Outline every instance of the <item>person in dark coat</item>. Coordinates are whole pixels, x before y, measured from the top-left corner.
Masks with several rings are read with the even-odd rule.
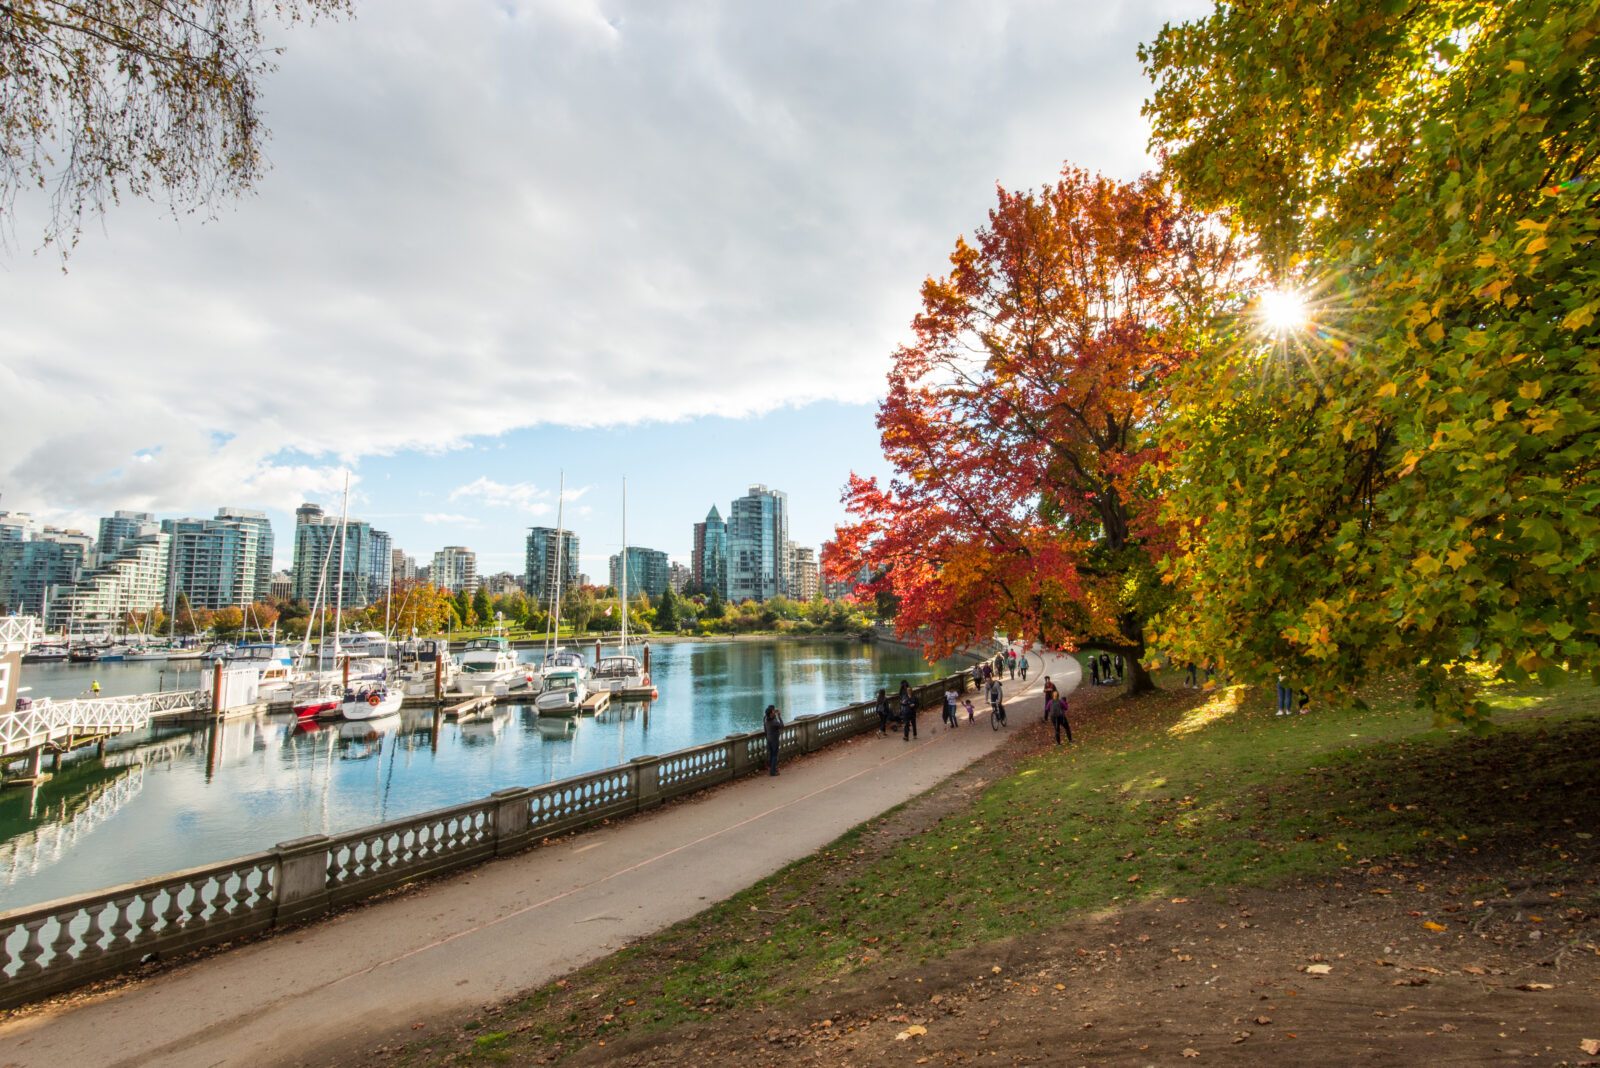
[[[1048,722],[1050,714],[1051,703],[1058,694],[1058,690],[1050,677],[1046,676],[1043,683],[1044,710],[1041,722]]]
[[[1100,682],[1100,672],[1098,655],[1089,655],[1089,659],[1091,670],[1091,677],[1092,685],[1098,686]]]
[[[1049,703],[1050,720],[1054,727],[1055,735],[1055,744],[1060,745],[1063,731],[1065,731],[1067,741],[1070,745],[1073,740],[1069,721],[1067,715],[1067,702],[1057,694]]]
[[[1101,652],[1100,656],[1101,678],[1103,683],[1108,684],[1112,681],[1112,663],[1110,654]]]
[[[877,695],[875,709],[879,719],[880,729],[880,736],[886,736],[887,728],[890,716],[890,704],[885,689],[879,688]]]
[[[779,775],[778,764],[781,732],[784,725],[780,712],[775,705],[769,704],[765,710],[763,726],[767,743],[769,776]]]
[[[907,687],[901,692],[901,706],[903,725],[903,738],[908,741],[917,736],[917,719],[918,707],[916,698]]]

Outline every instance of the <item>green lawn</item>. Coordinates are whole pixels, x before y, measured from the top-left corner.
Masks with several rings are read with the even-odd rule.
[[[1498,728],[1487,738],[1435,726],[1399,685],[1377,685],[1362,694],[1369,708],[1314,708],[1308,716],[1274,717],[1272,693],[1225,687],[1203,692],[1174,689],[1128,702],[1108,689],[1076,698],[1078,745],[1038,753],[931,829],[886,850],[861,849],[865,827],[704,914],[535,993],[494,1021],[509,1037],[471,1055],[514,1057],[520,1048],[569,1049],[615,1032],[666,1027],[726,1008],[790,999],[831,978],[874,968],[886,974],[964,946],[1026,933],[1055,923],[1064,911],[1098,910],[1152,897],[1205,894],[1218,887],[1269,883],[1402,854],[1417,859],[1470,853],[1501,840],[1548,840],[1548,863],[1563,863],[1562,839],[1600,822],[1600,792],[1593,755],[1600,747],[1600,691],[1577,682],[1551,689],[1501,687],[1494,691]]]

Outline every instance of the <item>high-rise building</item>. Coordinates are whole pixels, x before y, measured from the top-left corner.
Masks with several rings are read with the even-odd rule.
[[[730,601],[763,600],[790,593],[787,500],[785,493],[757,484],[751,486],[747,495],[732,501],[727,528],[727,597]]]
[[[798,546],[791,543],[790,564],[791,580],[791,596],[798,600],[809,602],[817,597],[820,591],[820,576],[816,551],[810,547]]]
[[[296,510],[293,595],[296,600],[313,601],[321,586],[325,603],[333,604],[338,596],[337,582],[340,577],[340,517],[325,514],[320,506],[307,503]],[[360,520],[348,519],[344,524],[342,585],[344,608],[361,608],[383,596],[389,583],[392,552],[389,535]]]
[[[622,588],[624,555],[627,562],[626,582],[627,596],[631,600],[640,593],[645,593],[652,597],[657,597],[667,589],[669,582],[669,561],[666,552],[631,545],[624,552],[611,555],[609,573],[610,585],[620,593]]]
[[[118,510],[110,517],[102,518],[99,522],[98,555],[100,560],[109,562],[117,558],[123,546],[133,539],[157,532],[159,527],[153,514],[146,512]]]
[[[87,568],[88,557],[83,541],[70,539],[57,540],[38,536],[26,541],[7,537],[0,539],[0,614],[11,613],[44,616],[48,601],[58,599],[58,590],[75,584]]]
[[[446,546],[434,553],[430,572],[434,585],[454,593],[466,592],[470,594],[476,593],[478,586],[476,554],[463,546]]]
[[[691,564],[692,577],[695,584],[706,593],[715,589],[726,598],[728,591],[728,529],[714,504],[704,522],[695,524]]]
[[[524,592],[521,584],[523,576],[507,572],[499,572],[480,579],[480,586],[492,597],[501,597]]]
[[[171,536],[167,604],[175,604],[178,596],[183,595],[192,608],[216,609],[265,601],[271,592],[272,538],[271,524],[263,513],[223,507],[212,520],[192,518],[162,521],[161,530]]]
[[[257,532],[256,540],[257,556],[254,570],[255,580],[249,601],[265,601],[270,594],[270,584],[273,571],[275,543],[271,522],[263,512],[241,508],[225,506],[217,510],[216,521],[254,527]]]
[[[171,535],[158,531],[125,540],[118,555],[81,577],[75,585],[64,588],[51,598],[47,619],[48,628],[66,630],[72,633],[106,633],[123,624],[131,611],[143,613],[164,607],[167,593]]]
[[[35,526],[32,514],[21,512],[0,512],[0,543],[26,541],[32,536]]]
[[[529,531],[526,541],[524,590],[529,598],[542,605],[547,605],[556,580],[558,564],[560,569],[562,589],[567,589],[579,584],[579,539],[572,531],[546,527],[532,527]]]

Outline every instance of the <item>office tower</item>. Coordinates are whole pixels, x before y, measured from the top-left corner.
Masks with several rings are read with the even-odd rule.
[[[691,560],[692,579],[701,590],[708,593],[715,589],[725,598],[728,594],[728,527],[713,504],[704,522],[694,524],[694,539]]]
[[[627,562],[626,585],[629,600],[644,592],[653,598],[661,595],[669,585],[669,562],[666,552],[647,548],[631,546],[625,550]],[[611,555],[609,573],[610,585],[620,593],[622,586],[624,552]]]
[[[789,593],[788,523],[786,494],[758,484],[751,486],[747,495],[732,501],[727,528],[727,596],[730,601],[763,600]]]
[[[293,573],[293,595],[296,600],[314,601],[321,586],[325,604],[335,604],[340,576],[339,516],[327,515],[320,506],[307,503],[297,508]],[[384,596],[389,581],[392,552],[389,535],[360,520],[350,519],[345,524],[342,582],[344,608],[361,608]]]
[[[559,547],[557,528],[535,527],[529,530],[526,541],[524,584],[526,595],[547,609],[556,578],[559,563],[562,589],[566,589],[580,584],[582,577],[578,572],[579,550],[579,539],[571,530],[561,531]]]
[[[453,593],[466,592],[473,595],[479,586],[475,553],[463,546],[445,546],[433,555],[430,573],[434,584]]]

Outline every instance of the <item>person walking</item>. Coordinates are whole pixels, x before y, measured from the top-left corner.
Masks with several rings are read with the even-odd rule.
[[[1197,665],[1193,660],[1189,660],[1186,665],[1185,686],[1189,688],[1198,688],[1199,685],[1197,671]]]
[[[97,695],[101,692],[101,689],[97,679],[92,680],[91,690],[92,694]]]
[[[1021,679],[1026,682],[1029,668],[1029,659],[1025,652],[1018,656],[1019,664],[1019,670]]]
[[[953,689],[948,688],[944,691],[943,710],[943,720],[949,728],[954,729],[958,726],[957,712],[958,702],[958,696]]]
[[[1058,690],[1048,675],[1044,680],[1043,694],[1044,696],[1044,711],[1041,722],[1047,722],[1049,718],[1051,705],[1052,700],[1058,695]]]
[[[1017,675],[1017,654],[1015,649],[1007,649],[1007,666],[1010,678],[1015,679]]]
[[[763,726],[767,745],[769,776],[779,776],[778,763],[782,729],[784,725],[779,709],[770,703],[765,710]]]
[[[969,725],[975,723],[975,708],[970,698],[962,700],[966,712]]]
[[[1277,710],[1276,715],[1281,716],[1290,715],[1292,706],[1293,692],[1286,680],[1286,676],[1280,673],[1277,680]]]
[[[903,727],[903,738],[907,741],[917,737],[917,721],[918,705],[915,697],[910,691],[908,686],[901,691],[901,707]]]
[[[880,688],[877,693],[875,709],[879,719],[880,729],[880,736],[886,736],[890,713],[890,703],[884,688]]]
[[[1067,702],[1058,695],[1050,701],[1050,719],[1055,731],[1055,744],[1059,746],[1064,730],[1068,744],[1072,744],[1072,736],[1068,714]]]
[[[1092,685],[1098,686],[1100,683],[1100,672],[1098,656],[1091,654],[1089,658],[1091,670],[1091,675]]]
[[[1103,684],[1110,684],[1112,681],[1112,663],[1110,654],[1101,652],[1100,657],[1101,678]]]

